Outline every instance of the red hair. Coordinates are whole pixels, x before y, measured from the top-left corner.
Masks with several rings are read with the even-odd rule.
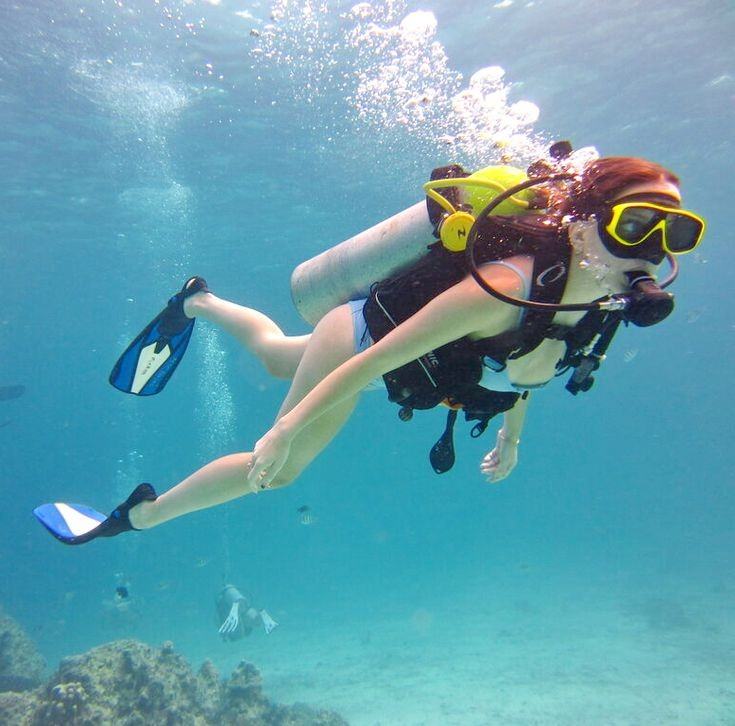
[[[562,213],[586,216],[595,212],[610,203],[629,187],[643,183],[670,182],[678,187],[680,182],[677,176],[661,165],[641,158],[631,157],[603,157],[592,162],[586,166],[580,178],[572,182],[570,194],[561,204]]]

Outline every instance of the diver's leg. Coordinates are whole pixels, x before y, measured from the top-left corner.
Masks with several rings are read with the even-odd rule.
[[[250,493],[247,477],[252,454],[248,452],[226,456],[208,464],[153,501],[142,502],[131,509],[129,514],[131,525],[137,529],[146,529],[187,513],[213,506]],[[282,415],[293,407],[324,377],[354,354],[354,341],[351,312],[348,306],[342,306],[331,312],[317,325],[301,361],[290,390],[278,415]],[[352,412],[359,396],[355,396],[342,402],[324,414],[297,435],[292,443],[288,459],[271,486],[277,488],[291,483],[337,434]]]
[[[184,300],[184,313],[190,317],[199,317],[213,323],[232,335],[261,361],[268,371],[275,377],[289,379],[293,378],[294,374],[309,341],[310,335],[294,336],[286,336],[277,324],[261,312],[219,298],[210,292],[199,292]]]
[[[237,453],[222,457],[204,466],[161,495],[154,501],[141,503],[131,509],[128,514],[131,525],[136,529],[147,529],[187,513],[214,506],[249,493],[246,479],[251,453]]]
[[[130,522],[135,529],[147,529],[188,513],[207,508],[253,493],[246,481],[252,454],[248,452],[224,456],[206,465],[151,502],[144,502],[132,508],[129,513]],[[292,444],[289,457],[282,470],[272,483],[271,488],[280,488],[290,484],[333,439],[351,414],[356,402],[356,398],[341,403],[299,434]]]

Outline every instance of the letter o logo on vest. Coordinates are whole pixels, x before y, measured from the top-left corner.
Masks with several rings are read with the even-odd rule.
[[[547,284],[551,284],[562,278],[566,272],[565,264],[560,262],[543,271],[537,276],[536,281],[537,285],[541,287],[545,286]]]

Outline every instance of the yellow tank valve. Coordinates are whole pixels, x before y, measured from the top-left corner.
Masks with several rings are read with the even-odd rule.
[[[442,222],[439,231],[441,241],[444,247],[453,252],[460,252],[465,250],[467,243],[467,238],[476,218],[467,212],[458,211],[447,216]]]

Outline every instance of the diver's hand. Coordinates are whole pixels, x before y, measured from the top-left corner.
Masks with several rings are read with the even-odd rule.
[[[512,472],[516,465],[518,460],[518,449],[519,439],[511,438],[505,435],[502,428],[498,432],[495,448],[483,458],[480,468],[482,473],[487,479],[489,483],[497,483],[504,479]]]
[[[239,625],[239,601],[232,604],[229,614],[220,627],[218,632],[221,634],[226,634],[236,631]]]
[[[247,477],[248,483],[252,491],[256,492],[261,489],[269,488],[271,484],[284,465],[288,457],[291,443],[291,437],[283,427],[276,423],[273,428],[264,435],[256,444],[252,454],[250,470]]]

